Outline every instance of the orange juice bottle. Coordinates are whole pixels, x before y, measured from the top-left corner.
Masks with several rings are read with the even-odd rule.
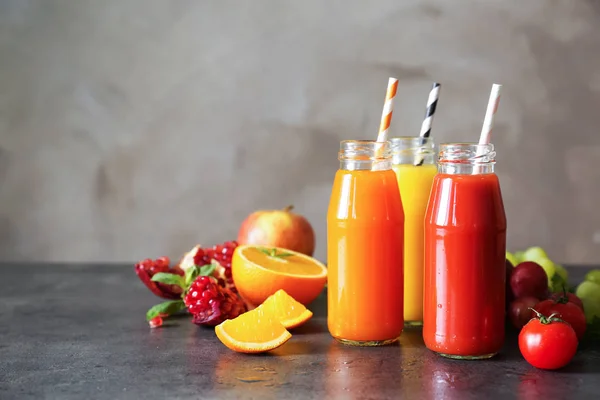
[[[423,324],[424,231],[424,219],[434,177],[438,171],[435,164],[434,143],[431,138],[409,137],[390,138],[392,157],[392,169],[396,173],[405,215],[404,244],[404,318],[406,326],[419,326]]]
[[[403,270],[404,216],[402,203],[395,173],[392,169],[391,155],[389,142],[379,143],[372,141],[349,141],[341,141],[339,156],[340,167],[335,176],[327,217],[328,285],[328,328],[333,337],[345,344],[364,346],[377,346],[396,342],[403,329]]]

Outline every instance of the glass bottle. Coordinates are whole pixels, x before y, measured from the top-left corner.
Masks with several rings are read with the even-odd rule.
[[[498,177],[494,174],[495,153],[493,144],[480,145],[469,143],[449,143],[440,145],[437,174],[434,179],[425,219],[425,254],[423,338],[427,347],[443,356],[461,359],[477,359],[490,358],[500,350],[504,342],[505,300],[505,279],[506,219]]]
[[[341,142],[339,154],[340,167],[335,176],[327,217],[328,285],[328,328],[333,337],[345,344],[364,346],[377,346],[396,342],[403,329],[403,245],[404,215],[396,177],[392,169],[392,160],[389,142],[345,140]]]
[[[405,218],[404,239],[404,320],[406,326],[421,326],[423,319],[423,274],[424,252],[424,219],[433,179],[437,172],[435,161],[434,142],[432,138],[409,137],[398,137],[390,139],[392,155],[392,168],[396,174],[403,205]]]

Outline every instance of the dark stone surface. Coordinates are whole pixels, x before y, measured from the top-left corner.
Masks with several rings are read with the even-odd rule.
[[[37,265],[0,265],[0,399],[46,398],[57,399],[96,399],[235,398],[262,399],[349,398],[368,399],[391,398],[430,399],[575,399],[598,398],[600,391],[600,346],[597,342],[580,344],[580,350],[571,364],[560,372],[539,371],[527,364],[518,353],[515,333],[511,334],[502,353],[489,361],[453,361],[440,358],[425,348],[419,330],[403,332],[400,345],[379,348],[351,348],[335,343],[327,332],[325,316],[325,297],[319,298],[313,306],[315,317],[296,331],[290,341],[270,354],[251,356],[234,353],[220,343],[212,330],[194,326],[187,317],[176,318],[161,329],[149,329],[144,317],[145,311],[159,300],[143,287],[134,274],[131,266],[73,265],[38,266]],[[584,269],[571,269],[571,282],[582,278]]]

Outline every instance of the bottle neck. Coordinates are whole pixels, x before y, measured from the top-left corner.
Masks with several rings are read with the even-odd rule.
[[[392,168],[392,164],[391,160],[385,161],[370,162],[364,161],[342,160],[344,161],[340,161],[340,169],[352,171],[353,170],[372,170],[374,171],[389,170]]]
[[[447,163],[438,163],[438,172],[443,174],[458,175],[468,175],[485,174],[489,174],[494,173],[494,164],[489,163],[487,164],[469,164]]]
[[[469,143],[447,143],[441,145],[438,160],[438,172],[443,174],[458,175],[466,175],[489,174],[494,173],[495,159],[496,154],[493,144],[484,144],[484,145]]]
[[[412,165],[430,165],[435,164],[435,153],[434,148],[435,146],[432,138],[410,137],[396,137],[389,139],[392,156],[392,164],[395,165],[403,164]]]
[[[389,142],[364,141],[358,140],[345,140],[340,143],[340,150],[338,154],[338,158],[340,162],[340,170],[369,170],[374,171],[387,170],[391,169],[392,161]]]

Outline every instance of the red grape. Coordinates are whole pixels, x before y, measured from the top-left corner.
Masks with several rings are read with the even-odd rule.
[[[508,312],[509,318],[514,326],[519,330],[533,318],[534,314],[530,308],[534,308],[539,302],[539,299],[531,296],[527,296],[525,297],[519,298],[511,302]]]
[[[510,281],[510,284],[513,294],[517,299],[526,296],[532,296],[541,299],[546,298],[548,293],[548,278],[543,268],[535,262],[528,261],[521,263],[514,268]]]

